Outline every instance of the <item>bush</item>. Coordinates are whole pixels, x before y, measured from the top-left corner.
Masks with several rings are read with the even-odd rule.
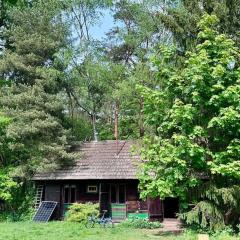
[[[87,204],[75,203],[70,206],[68,211],[66,215],[66,220],[72,222],[77,222],[86,223],[87,220],[89,216],[93,215],[98,216],[99,214],[99,204],[85,203]]]
[[[20,210],[16,212],[9,210],[7,210],[0,212],[0,222],[18,222],[27,221],[31,221],[35,213],[35,209],[31,207],[28,207],[30,208],[21,212],[21,210]]]
[[[0,222],[3,221],[14,222],[25,221],[31,221],[35,213],[35,209],[33,207],[35,200],[35,188],[30,184],[32,183],[28,183],[24,182],[26,183],[19,183],[17,188],[13,191],[12,196],[12,200],[10,201],[6,201],[4,207],[0,212]]]
[[[151,222],[146,219],[134,218],[132,219],[128,219],[120,224],[122,225],[120,226],[132,228],[147,229],[153,229],[162,227],[162,224],[159,222]]]

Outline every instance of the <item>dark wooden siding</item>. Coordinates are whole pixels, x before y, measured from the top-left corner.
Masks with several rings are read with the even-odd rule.
[[[44,198],[45,201],[53,201],[58,202],[58,204],[55,211],[54,210],[53,219],[59,219],[61,217],[62,207],[62,191],[61,184],[59,183],[49,183],[45,185],[45,189]]]
[[[139,199],[138,186],[138,180],[103,180],[99,181],[93,180],[79,180],[77,181],[46,181],[44,185],[45,185],[45,189],[44,198],[45,201],[56,201],[59,203],[58,207],[58,211],[56,216],[59,218],[63,215],[63,205],[64,197],[63,193],[64,189],[64,185],[76,185],[76,202],[84,203],[88,202],[99,203],[99,187],[100,183],[107,185],[108,183],[114,184],[118,183],[119,184],[126,184],[126,197],[127,211],[131,212],[136,211],[149,211],[149,216],[150,214],[151,219],[162,219],[163,215],[163,207],[162,202],[159,198],[157,199],[150,199],[147,201],[142,201]],[[87,193],[87,185],[98,185],[98,193]]]
[[[99,182],[95,181],[79,181],[77,185],[77,202],[83,203],[88,202],[92,202],[97,203],[99,200]],[[87,186],[90,185],[96,185],[98,190],[97,193],[88,193],[87,190]]]
[[[154,199],[148,199],[148,206],[149,216],[151,220],[162,220],[163,218],[163,204],[162,200],[158,199],[160,198],[156,198]]]
[[[139,200],[138,185],[138,181],[134,181],[130,182],[130,183],[126,185],[126,201],[137,201]]]
[[[60,202],[61,196],[61,188],[59,183],[55,183],[57,184],[46,184],[45,191],[45,201],[53,201]]]

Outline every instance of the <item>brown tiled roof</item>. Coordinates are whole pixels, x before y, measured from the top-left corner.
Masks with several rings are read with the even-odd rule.
[[[136,173],[137,171],[137,164],[139,157],[135,155],[132,150],[133,142],[131,141],[127,141],[119,140],[118,143],[114,140],[108,140],[106,141],[92,142],[88,142],[74,148],[74,151],[79,151],[81,155],[80,159],[76,160],[75,165],[67,168],[64,168],[47,173],[39,173],[34,176],[33,180],[57,180],[98,179],[137,179]]]

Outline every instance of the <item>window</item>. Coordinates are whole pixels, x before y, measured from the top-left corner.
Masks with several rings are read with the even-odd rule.
[[[97,185],[88,185],[87,188],[87,193],[97,193],[98,191]]]
[[[111,203],[125,203],[126,201],[126,188],[124,184],[111,184],[111,196],[110,200],[111,198]]]
[[[65,185],[64,188],[64,203],[75,203],[76,201],[76,186],[74,185]]]

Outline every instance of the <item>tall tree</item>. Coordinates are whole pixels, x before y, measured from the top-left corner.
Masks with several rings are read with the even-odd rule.
[[[114,18],[117,24],[108,34],[108,40],[106,43],[106,49],[107,55],[114,63],[123,65],[126,71],[125,78],[122,79],[115,91],[117,95],[115,106],[118,106],[119,118],[119,124],[120,138],[138,138],[143,136],[145,131],[143,120],[143,107],[144,103],[143,99],[136,89],[136,84],[142,84],[148,86],[156,85],[154,74],[149,63],[149,59],[151,55],[155,50],[159,42],[169,42],[171,38],[171,34],[164,27],[156,16],[159,9],[163,6],[170,6],[170,1],[142,1],[138,2],[134,1],[127,1],[124,0],[116,2],[112,10]]]
[[[239,61],[240,53],[234,42],[225,35],[218,33],[217,28],[218,18],[214,15],[205,15],[198,25],[201,30],[198,36],[198,45],[185,61],[183,68],[173,70],[171,66],[173,60],[172,51],[167,49],[163,50],[165,57],[156,58],[156,64],[159,68],[159,76],[162,80],[159,90],[144,89],[145,103],[145,112],[148,124],[152,125],[156,130],[156,136],[147,138],[145,148],[142,153],[142,158],[146,159],[141,169],[140,187],[143,191],[141,196],[159,196],[164,199],[166,197],[179,197],[181,202],[186,204],[189,191],[196,187],[200,187],[200,194],[193,197],[196,205],[190,212],[183,214],[188,223],[198,223],[203,227],[220,228],[228,224],[235,224],[240,214],[238,208],[240,203],[238,182],[240,177],[239,173],[240,131],[239,119],[240,115],[239,106],[240,91],[239,86]],[[185,213],[188,209],[182,209]],[[183,204],[182,207],[187,207]]]
[[[219,29],[220,33],[225,33],[232,37],[238,45],[240,34],[239,30],[240,24],[240,13],[239,15],[240,2],[237,0],[186,0],[179,0],[178,3],[170,7],[165,8],[164,12],[160,11],[158,14],[159,19],[165,26],[173,35],[175,42],[178,46],[181,54],[187,51],[192,49],[195,45],[197,41],[197,37],[198,29],[197,25],[204,13],[215,14],[220,20],[219,25]]]
[[[4,49],[3,55],[0,60],[0,72],[1,78],[7,82],[7,86],[1,88],[0,104],[6,115],[12,119],[11,123],[7,126],[6,135],[13,140],[9,145],[12,150],[22,153],[17,160],[15,158],[11,164],[17,167],[15,173],[19,176],[23,176],[39,169],[51,167],[68,162],[72,157],[66,152],[67,138],[67,133],[63,126],[63,115],[64,107],[61,94],[63,88],[62,79],[62,74],[58,66],[57,56],[62,47],[66,46],[66,29],[61,19],[57,1],[38,1],[24,7],[18,6],[12,9],[10,15],[11,23],[10,28],[5,31],[9,41],[9,48]]]
[[[112,4],[111,0],[96,1],[94,0],[85,1],[79,0],[73,0],[69,1],[63,1],[65,18],[69,24],[72,33],[70,36],[71,41],[68,47],[64,52],[63,57],[66,68],[65,75],[65,87],[69,104],[69,121],[72,128],[72,133],[76,140],[97,139],[97,123],[99,116],[99,107],[104,104],[104,99],[103,95],[107,92],[106,88],[101,89],[101,86],[106,86],[103,79],[104,71],[107,71],[106,66],[103,67],[104,63],[101,66],[100,62],[104,60],[98,56],[102,54],[102,50],[98,51],[102,45],[92,37],[90,29],[94,25],[99,23],[98,21],[102,14],[101,12],[106,10]],[[80,128],[85,129],[86,136],[80,136],[79,133]]]

